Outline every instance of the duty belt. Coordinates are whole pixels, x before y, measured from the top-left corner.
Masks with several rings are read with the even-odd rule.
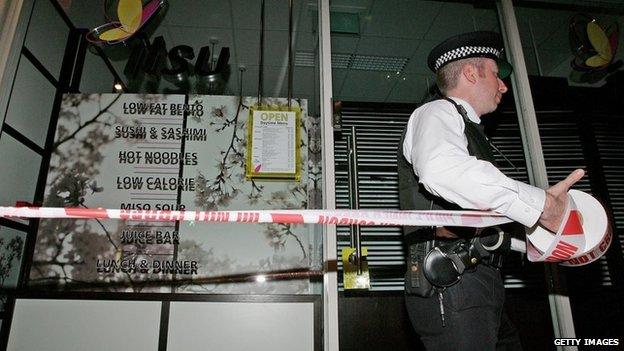
[[[500,268],[502,263],[502,251],[504,251],[504,247],[509,245],[510,239],[509,235],[498,230],[490,234],[469,239],[461,239],[446,241],[437,241],[436,246],[427,253],[423,263],[423,273],[427,280],[434,286],[440,288],[445,288],[453,285],[457,283],[465,272],[470,270],[480,264],[484,264],[496,268]]]
[[[502,268],[503,258],[503,254],[501,253],[495,252],[497,253],[492,253],[487,257],[482,259],[481,263],[487,266],[489,266],[498,269]]]

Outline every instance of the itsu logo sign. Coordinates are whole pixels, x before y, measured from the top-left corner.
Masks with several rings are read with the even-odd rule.
[[[160,36],[154,39],[151,43],[147,40],[143,40],[133,50],[124,69],[124,74],[129,78],[130,91],[139,91],[157,93],[162,78],[174,85],[178,89],[165,89],[164,93],[187,93],[192,92],[200,94],[222,94],[230,74],[229,64],[230,52],[228,47],[221,48],[218,58],[213,57],[209,46],[201,47],[194,65],[192,61],[195,57],[195,52],[193,48],[187,45],[176,45],[168,51],[164,38]]]

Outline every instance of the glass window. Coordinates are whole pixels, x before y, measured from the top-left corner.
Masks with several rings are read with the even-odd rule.
[[[123,40],[116,43],[89,34],[89,49],[76,62],[83,64],[80,94],[68,94],[62,98],[48,176],[43,202],[45,206],[165,210],[253,210],[317,208],[321,207],[318,43],[316,2],[292,2],[293,34],[289,37],[289,2],[266,1],[263,19],[260,1],[252,6],[246,1],[170,1],[134,33],[120,31]],[[80,289],[109,291],[252,294],[320,294],[322,234],[320,225],[270,223],[252,225],[168,223],[158,225],[93,220],[83,221],[41,220],[33,268],[29,274],[30,284],[80,285]],[[258,104],[259,96],[263,105],[285,110],[289,105],[300,110],[300,159],[300,181],[246,180],[247,131],[250,109]],[[120,1],[105,1],[103,7],[81,2],[64,2],[51,10],[60,22],[61,6],[76,27],[91,30],[102,25],[115,26]],[[33,16],[26,37],[39,33],[48,19]],[[121,79],[123,95],[112,94],[115,72]],[[39,61],[47,63],[38,46],[28,48]],[[142,188],[125,188],[124,179],[143,182]],[[39,106],[26,96],[19,99],[20,106]],[[169,284],[168,279],[187,278],[197,282]],[[183,123],[182,111],[192,107],[203,113],[189,113]],[[146,261],[149,276],[135,264]],[[136,105],[160,107],[138,112]],[[178,261],[190,262],[188,267],[174,267]],[[8,135],[3,135],[0,144],[14,140]],[[292,59],[289,63],[289,39],[293,44]],[[144,10],[158,0],[142,2]],[[143,156],[131,162],[129,153]],[[140,130],[153,131],[151,139]],[[20,167],[33,166],[39,163],[27,162]],[[32,191],[36,173],[28,184]],[[185,188],[179,194],[171,186]],[[175,106],[186,106],[174,113]],[[2,155],[15,154],[8,149]],[[261,32],[261,19],[266,25]]]
[[[618,47],[621,39],[620,29],[624,19],[620,5],[603,3],[593,7],[593,2],[559,2],[555,3],[527,2],[515,8],[524,53],[527,66],[549,181],[551,185],[564,178],[575,168],[584,168],[588,175],[574,187],[593,195],[602,201],[611,217],[615,238],[606,254],[599,260],[586,266],[561,269],[566,275],[577,335],[618,335],[615,318],[604,306],[621,304],[621,295],[614,290],[622,273],[622,235],[624,203],[620,200],[624,183],[622,162],[624,154],[616,145],[624,139],[624,124],[621,119],[622,50]]]
[[[397,209],[399,205],[397,177],[397,150],[402,131],[412,111],[431,95],[431,89],[435,83],[435,76],[427,66],[427,57],[432,48],[446,38],[462,33],[480,30],[500,31],[496,7],[492,6],[480,6],[469,3],[426,1],[364,1],[355,6],[335,4],[331,7],[332,25],[332,71],[334,100],[340,101],[333,113],[339,117],[339,133],[335,133],[336,195],[337,207],[348,208],[352,206],[349,201],[354,194],[349,185],[349,175],[357,174],[359,208]],[[520,331],[524,346],[538,348],[551,343],[550,334],[551,326],[542,265],[526,265],[519,254],[511,253],[506,259],[502,275],[508,294],[511,317]],[[407,250],[400,227],[361,227],[361,243],[368,249],[367,262],[371,288],[368,294],[374,302],[378,290],[399,298],[383,301],[402,310]],[[502,172],[515,179],[528,182],[522,143],[512,91],[508,91],[497,112],[484,119],[488,136],[501,152],[493,152]],[[409,320],[396,316],[389,307],[380,308],[372,302],[358,301],[345,281],[344,274],[339,274],[339,285],[342,290],[340,319],[345,326],[355,322],[348,318],[350,311],[371,310],[372,319],[382,315],[389,320],[396,320],[399,332],[383,342],[395,337],[399,340],[409,340],[411,327]],[[343,226],[338,228],[338,257],[355,244],[351,240],[351,228]],[[349,145],[352,133],[356,133],[357,170],[349,172]],[[537,325],[546,332],[541,339],[535,338],[530,331]],[[530,320],[520,316],[513,313],[530,308],[532,312]],[[379,345],[361,344],[362,348],[383,348],[381,340]],[[352,327],[340,333],[357,333]],[[343,261],[340,269],[349,263]]]

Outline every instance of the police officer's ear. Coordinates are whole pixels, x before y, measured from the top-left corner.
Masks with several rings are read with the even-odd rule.
[[[478,74],[478,70],[476,66],[472,64],[464,64],[462,67],[461,72],[462,76],[471,84],[475,84],[477,80]]]

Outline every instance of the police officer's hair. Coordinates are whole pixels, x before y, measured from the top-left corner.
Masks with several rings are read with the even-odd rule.
[[[477,68],[479,76],[484,77],[485,59],[481,57],[475,57],[473,58],[468,58],[459,60],[449,63],[437,71],[436,76],[436,82],[441,92],[445,95],[450,90],[456,87],[458,83],[462,68],[468,64],[474,65]]]

